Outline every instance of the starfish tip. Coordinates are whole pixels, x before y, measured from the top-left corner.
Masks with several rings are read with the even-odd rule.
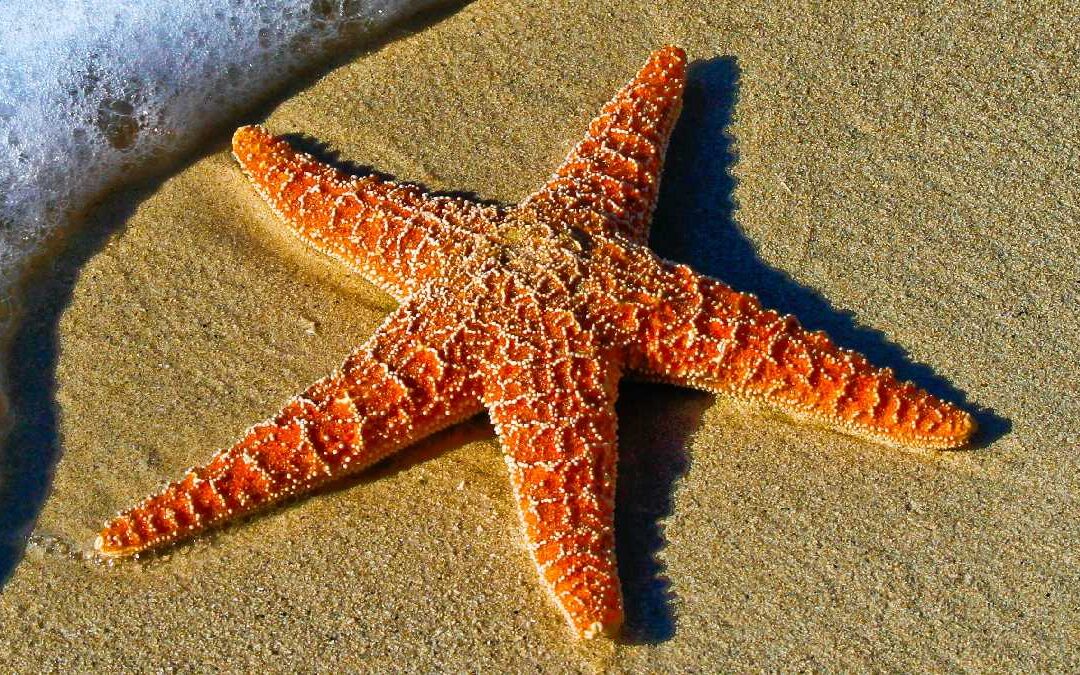
[[[951,450],[962,449],[970,445],[972,439],[978,431],[979,426],[973,415],[966,411],[951,405],[947,405],[948,413],[944,422],[921,442],[915,445],[923,444],[927,447],[939,450]]]
[[[232,140],[234,146],[243,141],[257,135],[258,136],[266,135],[267,133],[266,129],[261,125],[257,124],[239,126],[234,132]]]
[[[97,535],[93,543],[93,549],[96,555],[103,558],[118,558],[136,554],[145,547],[139,544],[138,539],[133,539],[127,523],[120,516],[107,523]]]
[[[684,49],[676,45],[670,44],[666,44],[656,51],[667,55],[676,60],[686,60],[686,53]]]
[[[621,633],[623,622],[623,616],[621,608],[607,611],[601,616],[583,620],[570,620],[571,625],[576,628],[577,636],[581,639],[589,640],[602,637],[606,637],[610,639],[617,639]]]
[[[249,154],[258,147],[265,144],[272,138],[268,131],[261,125],[246,125],[237,128],[232,137],[231,146],[234,155],[241,164],[245,164],[242,158]]]
[[[959,429],[957,435],[958,447],[967,446],[980,429],[977,421],[973,415],[966,411],[963,411],[958,424]]]
[[[102,534],[98,534],[95,538],[93,545],[94,552],[97,556],[105,558],[112,558],[119,557],[123,554],[118,550],[110,547],[104,536]]]

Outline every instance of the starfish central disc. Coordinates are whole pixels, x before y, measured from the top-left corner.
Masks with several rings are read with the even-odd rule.
[[[401,305],[338,369],[286,403],[274,417],[250,428],[239,441],[108,522],[95,543],[102,555],[121,556],[161,547],[368,466],[401,448],[486,408],[501,442],[529,551],[542,581],[578,636],[617,632],[624,613],[614,554],[613,521],[617,455],[615,401],[623,373],[761,402],[800,418],[887,444],[933,448],[961,447],[976,429],[972,416],[832,343],[823,333],[805,331],[795,319],[761,307],[756,298],[655,255],[645,246],[669,136],[680,109],[686,71],[685,53],[670,46],[659,49],[589,124],[587,134],[544,186],[515,207],[491,207],[371,176],[353,177],[298,151],[258,126],[239,128],[233,139],[234,154],[256,189],[297,237],[346,264],[394,296]]]

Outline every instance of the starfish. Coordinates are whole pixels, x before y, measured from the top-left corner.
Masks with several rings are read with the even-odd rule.
[[[353,177],[302,153],[257,125],[240,128],[233,137],[233,153],[257,190],[298,237],[355,270],[394,297],[401,304],[339,368],[292,399],[273,417],[250,428],[237,442],[107,523],[95,542],[100,555],[125,556],[164,546],[362,469],[445,427],[487,409],[503,451],[529,551],[543,584],[577,636],[616,635],[624,614],[614,552],[613,520],[617,454],[615,401],[621,376],[671,383],[770,405],[795,417],[885,444],[945,449],[965,445],[977,426],[970,414],[869,363],[863,356],[835,345],[824,333],[805,331],[794,318],[763,308],[756,298],[651,253],[646,243],[668,139],[680,110],[686,72],[685,53],[667,45],[652,53],[640,71],[591,121],[586,135],[545,185],[514,207],[484,205],[461,198],[435,195],[373,175]]]

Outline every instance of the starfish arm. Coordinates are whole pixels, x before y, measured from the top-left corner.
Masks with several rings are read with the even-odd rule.
[[[657,291],[639,294],[619,307],[621,325],[635,333],[628,346],[627,365],[637,376],[765,402],[792,415],[891,445],[945,449],[965,445],[977,427],[969,413],[920,389],[912,383],[899,381],[890,369],[875,368],[863,355],[837,346],[823,333],[804,330],[795,318],[764,309],[753,295],[736,292],[721,282],[695,273],[685,266],[659,263],[651,283]]]
[[[571,312],[543,311],[527,339],[507,338],[502,349],[482,370],[485,402],[501,443],[529,552],[544,584],[576,635],[587,638],[616,632],[622,623],[622,602],[614,551],[614,505],[617,451],[615,401],[617,395],[618,367],[593,353],[591,336],[579,329]]]
[[[416,186],[400,184],[371,175],[356,178],[293,149],[286,140],[271,135],[259,125],[238,128],[233,137],[233,153],[259,192],[298,237],[316,249],[343,262],[401,301],[442,270],[444,265],[461,257],[474,243],[476,236],[489,232],[498,210],[458,198],[427,195]]]
[[[656,203],[664,157],[670,135],[681,108],[686,71],[686,54],[678,47],[666,46],[653,52],[642,69],[601,111],[589,125],[586,137],[572,149],[565,161],[543,188],[526,199],[519,208],[538,213],[541,218],[551,221],[561,221],[597,234],[621,235],[641,244],[647,240],[649,223]]]
[[[424,339],[435,330],[426,330],[412,305],[399,307],[365,346],[354,351],[339,369],[289,401],[275,417],[250,428],[236,444],[215,454],[207,464],[189,470],[178,480],[108,521],[94,545],[103,556],[122,556],[164,546],[275,503],[371,465],[395,451],[481,410],[479,391],[470,372],[453,364],[448,343]]]

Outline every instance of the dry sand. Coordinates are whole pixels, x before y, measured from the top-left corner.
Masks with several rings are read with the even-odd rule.
[[[738,669],[1076,669],[1078,659],[1077,492],[1079,254],[1077,14],[963,9],[959,2],[911,13],[875,3],[526,2],[480,0],[372,53],[357,56],[282,99],[265,120],[273,131],[308,134],[349,160],[430,186],[513,202],[541,182],[581,133],[586,121],[658,43],[681,43],[695,62],[653,232],[655,248],[746,290],[979,414],[983,444],[969,453],[911,454],[788,422],[768,413],[677,388],[623,385],[619,546],[629,609],[625,641],[577,644],[541,590],[524,550],[497,446],[482,417],[414,448],[358,480],[144,562],[107,568],[77,555],[105,518],[227,442],[333,366],[377,325],[392,301],[285,235],[226,152],[226,136],[164,182],[111,196],[44,271],[15,346],[17,426],[4,463],[26,513],[42,509],[28,552],[0,594],[0,664],[14,670],[310,670],[707,671]],[[40,486],[54,468],[47,499]]]

